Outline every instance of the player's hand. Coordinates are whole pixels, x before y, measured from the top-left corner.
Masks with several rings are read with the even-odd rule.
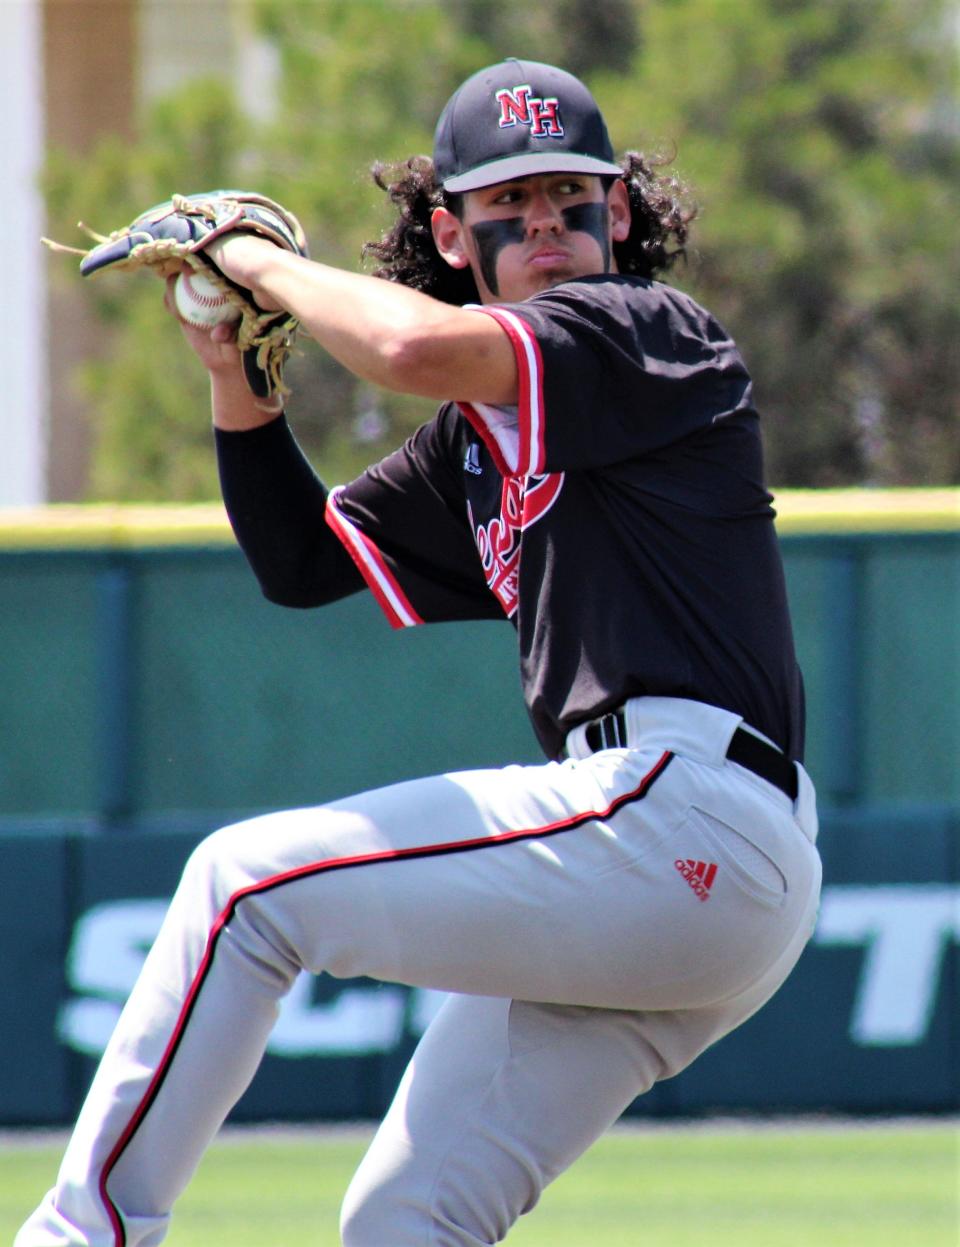
[[[172,274],[166,278],[165,286],[164,303],[169,312],[178,320],[185,339],[209,372],[242,370],[241,354],[237,345],[238,321],[225,322],[206,329],[189,324],[179,314],[176,307],[174,289],[179,274]]]
[[[89,277],[109,271],[133,271],[146,266],[165,278],[187,263],[213,283],[241,318],[237,336],[246,382],[255,398],[268,399],[288,393],[282,374],[299,327],[299,319],[259,289],[260,304],[250,290],[262,284],[253,273],[271,273],[277,253],[287,252],[305,259],[308,253],[305,235],[294,214],[260,193],[237,190],[215,190],[191,195],[177,194],[139,214],[129,225],[106,236],[89,231],[97,245],[81,249],[43,240],[56,250],[80,254],[80,274]],[[211,348],[226,346],[220,333],[203,339],[192,333],[186,335],[199,356],[212,368],[226,361],[226,355]],[[224,271],[231,275],[226,279],[205,253],[218,243]],[[236,235],[249,234],[247,247]]]
[[[269,397],[259,398],[252,393],[247,383],[243,363],[243,356],[237,342],[238,322],[222,322],[207,330],[187,323],[177,312],[174,289],[178,274],[173,274],[166,279],[164,304],[180,325],[183,336],[210,374],[214,425],[220,428],[231,430],[251,429],[274,420],[283,410],[282,396],[276,393]]]

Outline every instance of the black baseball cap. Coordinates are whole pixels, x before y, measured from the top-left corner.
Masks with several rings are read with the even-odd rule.
[[[543,63],[512,58],[474,74],[462,84],[446,104],[436,127],[433,158],[437,179],[447,191],[462,192],[534,174],[558,172],[574,172],[620,176],[623,170],[614,162],[612,146],[602,114],[591,93],[579,79],[564,70]]]

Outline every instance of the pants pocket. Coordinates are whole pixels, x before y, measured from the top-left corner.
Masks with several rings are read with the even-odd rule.
[[[752,838],[699,807],[689,807],[687,824],[698,833],[705,843],[704,851],[712,856],[731,883],[754,900],[771,908],[779,908],[784,904],[787,891],[787,881],[783,870]]]

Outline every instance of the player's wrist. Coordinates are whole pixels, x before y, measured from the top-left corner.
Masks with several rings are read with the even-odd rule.
[[[211,385],[211,402],[214,427],[227,431],[242,431],[256,428],[271,422],[281,415],[284,409],[283,401],[280,395],[275,394],[269,398],[258,398],[249,390],[241,365],[230,369],[225,367],[209,369]]]
[[[207,254],[220,271],[231,280],[251,292],[258,306],[266,311],[280,310],[280,306],[262,287],[269,273],[271,266],[282,253],[279,247],[266,240],[237,232],[228,234],[212,243],[207,249]]]

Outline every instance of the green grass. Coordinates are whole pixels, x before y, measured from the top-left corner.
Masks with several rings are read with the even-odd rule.
[[[960,1173],[957,1123],[892,1123],[851,1126],[798,1124],[620,1128],[607,1136],[547,1191],[537,1211],[522,1220],[508,1239],[512,1247],[792,1247],[956,1247],[960,1241]],[[336,1247],[339,1199],[369,1134],[358,1130],[277,1131],[266,1129],[230,1132],[212,1148],[177,1209],[167,1244],[179,1247]],[[0,1148],[0,1243],[9,1243],[19,1223],[52,1180],[61,1146],[8,1136]]]

